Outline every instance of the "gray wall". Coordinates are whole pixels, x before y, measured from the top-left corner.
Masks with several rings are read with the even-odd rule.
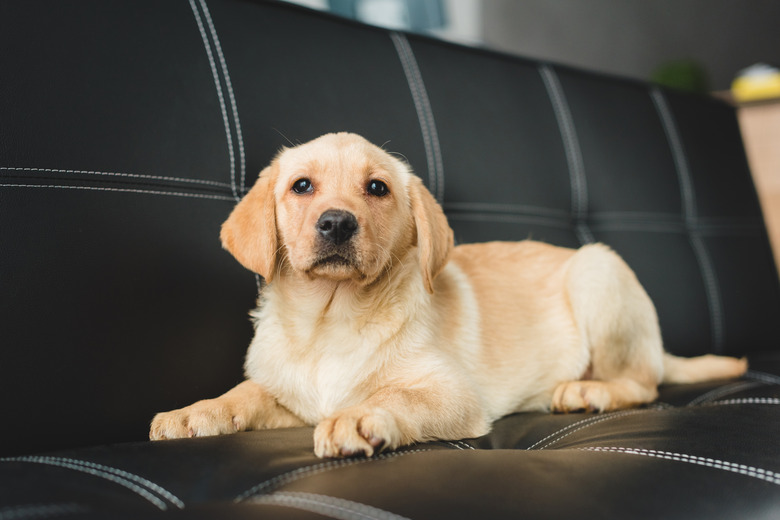
[[[660,63],[678,59],[696,59],[709,73],[711,87],[716,90],[727,89],[738,70],[761,60],[780,67],[780,0],[483,0],[483,38],[487,47],[536,58],[540,58],[619,75],[647,79]]]

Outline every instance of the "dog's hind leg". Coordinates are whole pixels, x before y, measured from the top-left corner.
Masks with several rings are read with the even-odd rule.
[[[555,390],[552,401],[552,411],[573,411],[586,409],[600,411],[614,410],[650,402],[657,397],[657,387],[663,375],[663,350],[660,330],[654,306],[632,271],[618,255],[600,243],[582,247],[571,259],[566,281],[566,289],[571,309],[582,339],[582,348],[588,349],[590,364],[587,380],[561,382]]]

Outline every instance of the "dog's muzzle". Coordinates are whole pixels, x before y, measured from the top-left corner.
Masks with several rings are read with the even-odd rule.
[[[356,232],[358,228],[358,223],[356,217],[348,211],[331,209],[324,212],[317,221],[316,228],[319,235],[324,241],[335,246],[338,246],[350,240]]]

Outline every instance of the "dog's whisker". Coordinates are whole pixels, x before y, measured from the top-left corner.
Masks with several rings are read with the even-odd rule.
[[[296,147],[296,143],[295,143],[291,140],[283,133],[278,129],[274,127],[272,129],[287,141],[292,147]],[[301,142],[297,143],[300,144],[300,143]]]

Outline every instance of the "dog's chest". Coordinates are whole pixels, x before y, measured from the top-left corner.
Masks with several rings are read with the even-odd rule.
[[[267,333],[254,340],[247,357],[247,376],[266,387],[279,401],[307,423],[315,424],[340,409],[359,403],[374,391],[369,381],[375,378],[382,364],[379,352],[382,341],[382,335],[368,327],[358,331],[345,326],[319,327],[317,334],[307,335],[285,333],[278,327],[260,327]],[[268,334],[269,328],[275,332]]]

